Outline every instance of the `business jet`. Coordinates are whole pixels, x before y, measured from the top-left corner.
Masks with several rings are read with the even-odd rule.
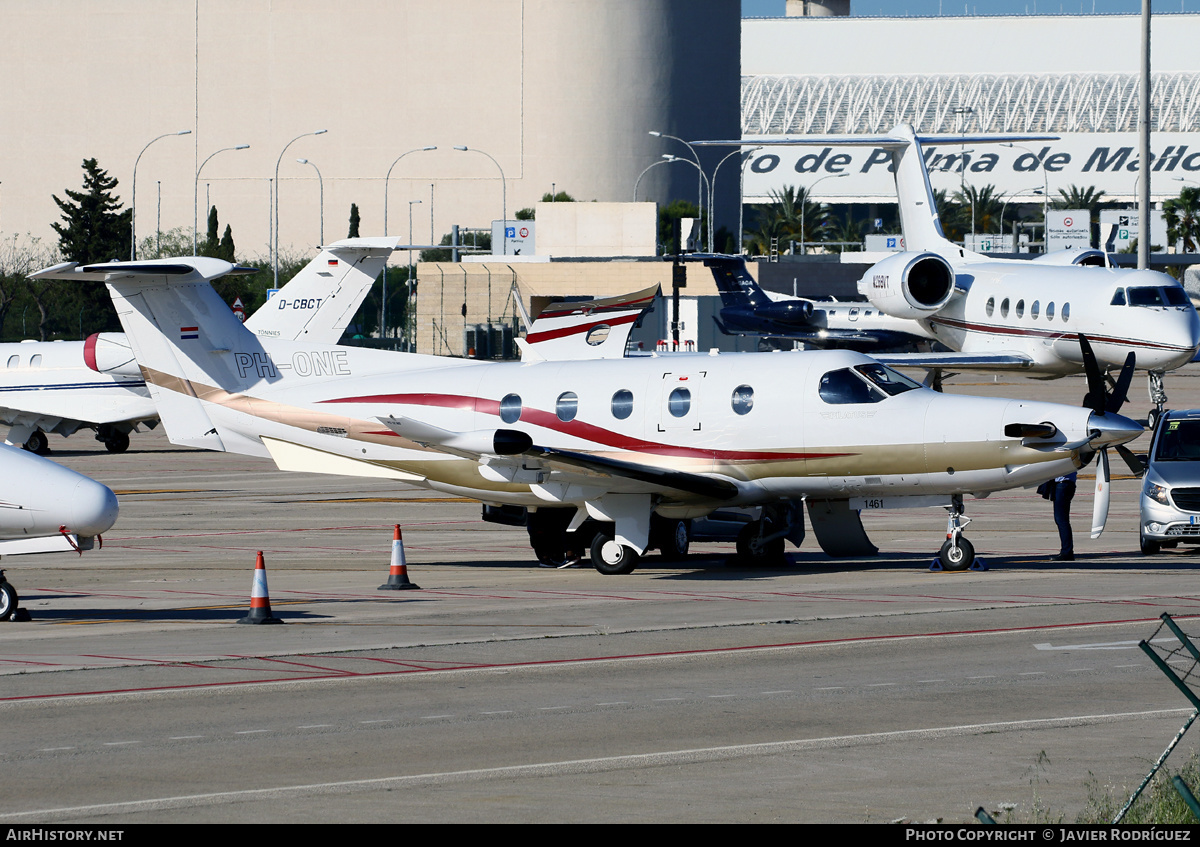
[[[118,502],[111,489],[83,475],[50,461],[9,445],[0,445],[0,556],[89,550],[94,547],[95,539],[112,527],[118,516]],[[0,569],[0,622],[16,616],[19,606],[19,595]]]
[[[964,536],[963,497],[1029,485],[1066,473],[1143,433],[1141,426],[1121,416],[1101,380],[1093,407],[939,394],[854,351],[678,355],[574,361],[487,362],[276,340],[253,335],[230,313],[210,284],[232,268],[216,258],[186,258],[160,262],[122,262],[81,267],[68,262],[33,274],[34,278],[105,281],[170,439],[177,444],[273,458],[279,468],[399,480],[483,502],[570,514],[557,540],[565,544],[591,520],[585,541],[594,567],[604,574],[629,573],[656,536],[686,541],[686,522],[723,506],[758,507],[762,513],[739,538],[739,558],[753,563],[781,557],[785,537],[797,543],[803,532],[803,502],[822,548],[837,555],[874,551],[859,522],[859,509],[941,504],[949,510],[947,539],[939,555],[947,568],[970,567],[975,552]]]
[[[129,432],[158,424],[158,415],[123,333],[97,333],[80,342],[28,342],[0,344],[0,421],[10,426],[7,442],[39,454],[49,453],[48,432],[68,436],[83,428],[90,428],[111,453],[125,452],[129,445]],[[397,245],[397,238],[357,238],[332,243],[246,321],[246,326],[262,337],[336,343]],[[236,268],[232,274],[256,273],[252,268]]]
[[[1162,272],[1105,267],[1105,254],[1097,250],[1061,251],[1030,260],[1000,259],[964,249],[944,238],[924,158],[923,144],[1055,140],[1057,136],[1000,135],[958,136],[917,135],[909,125],[899,125],[886,135],[812,136],[693,143],[723,145],[839,145],[868,146],[890,151],[907,251],[884,258],[867,270],[858,283],[858,292],[886,315],[914,321],[953,353],[899,354],[882,357],[888,364],[956,370],[1014,369],[1049,378],[1083,371],[1080,335],[1090,338],[1101,371],[1120,369],[1130,352],[1136,353],[1136,368],[1147,371],[1151,401],[1150,426],[1160,416],[1167,399],[1162,375],[1191,361],[1200,347],[1200,317],[1178,282]]]
[[[818,348],[835,347],[865,352],[915,350],[920,346],[928,347],[934,336],[920,324],[910,319],[893,317],[868,304],[804,298],[764,290],[748,271],[745,260],[736,256],[697,256],[711,269],[723,307],[714,320],[722,334],[758,336],[796,341]]]

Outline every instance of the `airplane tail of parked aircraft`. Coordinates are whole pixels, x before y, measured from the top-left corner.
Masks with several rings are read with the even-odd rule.
[[[260,337],[331,343],[337,342],[399,242],[395,237],[345,239],[324,247],[318,256],[297,274],[274,296],[246,321],[246,327]]]
[[[748,271],[745,260],[738,256],[714,256],[704,258],[704,264],[711,269],[718,292],[725,307],[739,307],[751,309],[762,308],[769,308],[773,302]],[[811,315],[811,303],[809,303],[809,312]]]

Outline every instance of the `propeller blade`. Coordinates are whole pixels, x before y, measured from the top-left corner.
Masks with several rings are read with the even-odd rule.
[[[1135,353],[1131,350],[1127,356],[1112,390],[1108,396],[1105,405],[1105,411],[1112,413],[1119,412],[1120,408],[1128,399],[1127,394],[1130,383],[1132,379],[1136,361]]]
[[[1116,445],[1115,448],[1121,457],[1135,476],[1139,477],[1143,476],[1146,470],[1146,465],[1133,452],[1123,445]]]
[[[1104,530],[1109,510],[1110,490],[1110,472],[1107,447],[1098,452],[1096,468],[1096,481],[1091,538],[1098,538]]]
[[[1091,408],[1098,414],[1104,414],[1107,394],[1103,377],[1093,350],[1086,336],[1080,333],[1079,341],[1088,388],[1083,405]]]

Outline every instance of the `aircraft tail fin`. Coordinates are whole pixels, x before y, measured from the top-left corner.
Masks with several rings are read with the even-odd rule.
[[[724,308],[740,306],[750,309],[766,306],[772,302],[748,271],[745,260],[736,256],[713,256],[704,259],[704,263],[711,271]]]
[[[120,262],[83,266],[68,263],[31,274],[31,278],[106,281],[119,317],[172,443],[220,451],[236,449],[224,443],[202,401],[247,385],[247,378],[258,378],[253,353],[239,353],[237,357],[218,355],[233,349],[262,351],[260,340],[247,330],[209,283],[235,269],[223,260],[204,257],[188,257],[159,261]],[[239,378],[234,360],[246,356],[250,361]],[[266,456],[265,448],[258,444],[253,453]],[[258,371],[269,361],[263,351]]]
[[[246,327],[260,337],[336,345],[400,240],[395,237],[345,239],[324,247],[316,258],[298,273],[246,321]]]

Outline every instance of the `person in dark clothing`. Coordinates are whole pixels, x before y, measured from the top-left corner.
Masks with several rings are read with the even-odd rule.
[[[1070,507],[1076,491],[1077,474],[1073,472],[1044,483],[1038,489],[1038,493],[1053,502],[1053,512],[1060,539],[1060,553],[1056,556],[1052,557],[1052,561],[1074,561],[1073,535],[1070,523]]]

